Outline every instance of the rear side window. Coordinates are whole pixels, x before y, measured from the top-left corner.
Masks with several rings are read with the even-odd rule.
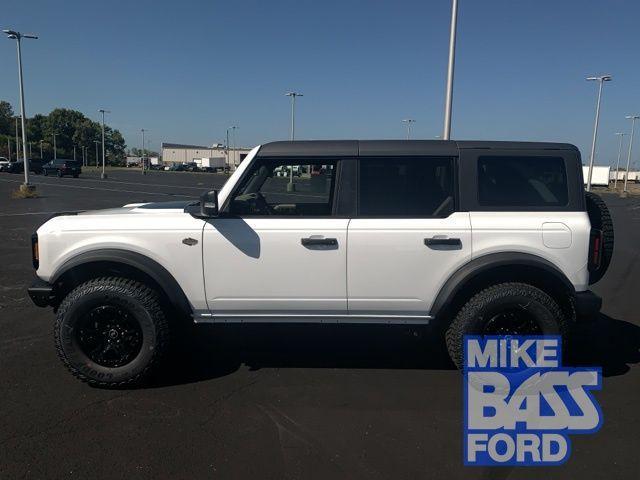
[[[564,159],[560,157],[537,157],[483,156],[478,158],[478,192],[480,205],[487,206],[543,207],[564,206],[568,203],[567,179]]]
[[[361,158],[359,168],[359,216],[410,217],[446,217],[455,210],[454,184],[454,159],[449,157],[413,157]]]

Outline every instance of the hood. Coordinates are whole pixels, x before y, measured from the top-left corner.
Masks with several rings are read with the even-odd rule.
[[[148,213],[163,212],[169,210],[178,210],[182,211],[187,206],[198,202],[197,198],[192,200],[169,201],[165,202],[137,203],[127,204],[122,207],[106,209],[84,211],[77,214],[79,215],[110,215],[132,213]]]

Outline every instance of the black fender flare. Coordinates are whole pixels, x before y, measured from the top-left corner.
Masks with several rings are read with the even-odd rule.
[[[93,263],[114,264],[126,265],[143,273],[155,281],[171,306],[188,315],[192,315],[192,308],[184,292],[174,277],[158,262],[142,254],[126,250],[109,248],[94,250],[82,253],[70,259],[61,265],[54,273],[51,278],[50,283],[55,286],[65,274],[70,273],[76,268]]]
[[[532,267],[551,276],[556,282],[560,282],[571,294],[575,294],[575,287],[562,271],[549,261],[537,255],[520,252],[500,252],[480,256],[463,265],[450,276],[440,289],[432,306],[430,315],[437,318],[439,314],[445,312],[457,296],[469,282],[480,275],[496,268],[517,266]]]

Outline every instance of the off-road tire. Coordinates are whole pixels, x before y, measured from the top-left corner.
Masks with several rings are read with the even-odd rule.
[[[67,295],[58,308],[54,329],[55,346],[59,357],[72,374],[82,381],[98,387],[113,388],[137,385],[143,382],[161,361],[169,347],[169,324],[160,303],[158,295],[154,290],[139,282],[129,279],[113,277],[105,277],[90,280],[78,286]],[[90,359],[82,350],[78,344],[76,330],[79,326],[82,318],[91,309],[103,305],[113,305],[125,311],[137,322],[143,335],[139,352],[129,363],[113,368],[103,366]]]
[[[612,219],[608,208],[600,196],[591,192],[585,192],[585,197],[587,210],[592,228],[602,231],[602,252],[599,269],[590,270],[589,283],[593,284],[599,281],[605,274],[612,259],[614,247],[614,228]]]
[[[504,283],[489,287],[476,294],[461,308],[445,333],[445,341],[450,358],[459,369],[463,367],[463,335],[481,335],[488,334],[484,328],[490,314],[497,312],[502,308],[521,308],[526,307],[527,312],[532,315],[540,328],[542,334],[549,335],[561,335],[565,340],[569,329],[569,321],[556,301],[543,291],[531,285],[523,283]]]

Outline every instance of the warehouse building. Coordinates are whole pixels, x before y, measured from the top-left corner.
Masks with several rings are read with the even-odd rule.
[[[218,158],[223,157],[227,165],[232,169],[243,161],[251,150],[250,148],[240,147],[227,149],[223,144],[215,144],[210,147],[204,146],[169,143],[162,142],[162,161],[164,165],[170,166],[174,164],[200,163],[203,158]]]

